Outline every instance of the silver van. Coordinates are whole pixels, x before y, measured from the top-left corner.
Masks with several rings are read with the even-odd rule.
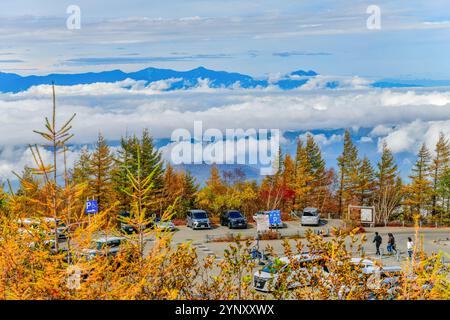
[[[308,207],[304,209],[303,212],[301,219],[301,225],[311,225],[318,226],[320,222],[320,214],[317,208],[309,207]]]
[[[203,210],[189,210],[187,213],[187,218],[186,222],[187,226],[192,228],[193,229],[210,229],[211,227],[207,212]]]

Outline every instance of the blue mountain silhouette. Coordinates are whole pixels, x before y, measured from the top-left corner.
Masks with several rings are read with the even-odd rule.
[[[242,88],[255,88],[260,87],[264,88],[270,85],[274,85],[284,90],[291,90],[302,86],[307,83],[310,79],[315,77],[319,74],[311,70],[307,71],[301,70],[294,71],[275,81],[270,82],[268,79],[256,79],[248,75],[233,72],[219,71],[212,70],[201,67],[186,71],[179,71],[168,69],[162,69],[150,67],[145,69],[134,72],[125,72],[118,70],[72,74],[51,74],[40,76],[34,75],[26,76],[22,76],[12,73],[4,73],[0,72],[0,92],[8,93],[6,92],[16,93],[26,90],[33,86],[42,85],[48,85],[53,82],[58,85],[67,86],[83,84],[102,83],[112,83],[129,79],[144,81],[148,84],[157,81],[172,79],[171,83],[167,90],[188,89],[198,86],[202,80],[208,80],[208,85],[213,88],[229,88],[235,86],[239,86]],[[450,86],[450,80],[394,80],[388,79],[372,83],[372,87],[379,87],[383,88],[398,87],[443,86]],[[331,80],[323,84],[325,89],[334,89],[340,87],[340,82],[335,80]]]

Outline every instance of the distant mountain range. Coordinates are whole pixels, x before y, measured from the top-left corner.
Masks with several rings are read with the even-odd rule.
[[[102,83],[112,83],[128,79],[132,79],[138,81],[144,81],[148,84],[158,81],[165,80],[171,80],[166,90],[188,89],[198,86],[201,81],[208,80],[208,85],[213,88],[228,88],[236,86],[243,88],[252,88],[273,86],[277,86],[284,90],[290,90],[303,86],[319,74],[311,70],[307,71],[301,70],[294,71],[281,77],[276,80],[262,79],[257,79],[245,74],[231,72],[211,70],[201,67],[187,71],[177,71],[169,69],[147,68],[139,71],[126,73],[120,70],[107,71],[94,73],[94,72],[75,74],[51,74],[43,76],[29,75],[31,76],[22,76],[12,73],[4,73],[0,72],[0,92],[7,93],[7,92],[16,93],[26,90],[33,86],[42,85],[48,85],[53,82],[58,85],[67,86],[83,84]],[[450,86],[450,80],[382,80],[384,81],[373,82],[370,86],[383,88],[390,87],[410,87],[433,86]],[[332,89],[341,87],[339,80],[326,80],[320,85],[324,88]]]

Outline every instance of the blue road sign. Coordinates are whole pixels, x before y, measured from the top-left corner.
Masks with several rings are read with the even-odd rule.
[[[280,210],[273,210],[269,211],[269,224],[272,225],[280,225],[281,223],[281,214]]]
[[[86,206],[85,210],[86,214],[94,214],[98,213],[98,205],[97,200],[87,200],[86,202]]]

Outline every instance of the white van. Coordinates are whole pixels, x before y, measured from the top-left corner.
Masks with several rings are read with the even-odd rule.
[[[304,209],[303,212],[301,219],[301,224],[302,226],[307,225],[311,225],[318,226],[320,222],[320,214],[317,208],[309,207],[308,207]]]
[[[289,284],[286,286],[290,289],[305,285],[309,285],[313,275],[321,274],[322,277],[328,277],[328,272],[324,260],[321,256],[307,253],[303,253],[292,257],[283,257],[279,259],[277,264],[273,262],[269,263],[260,270],[255,272],[253,276],[253,286],[257,291],[269,292],[274,290],[279,283],[277,283],[279,278],[283,273],[287,272],[289,273],[285,280]],[[300,269],[290,272],[290,262],[294,261],[300,263]],[[305,280],[301,282],[293,280],[300,274]]]

